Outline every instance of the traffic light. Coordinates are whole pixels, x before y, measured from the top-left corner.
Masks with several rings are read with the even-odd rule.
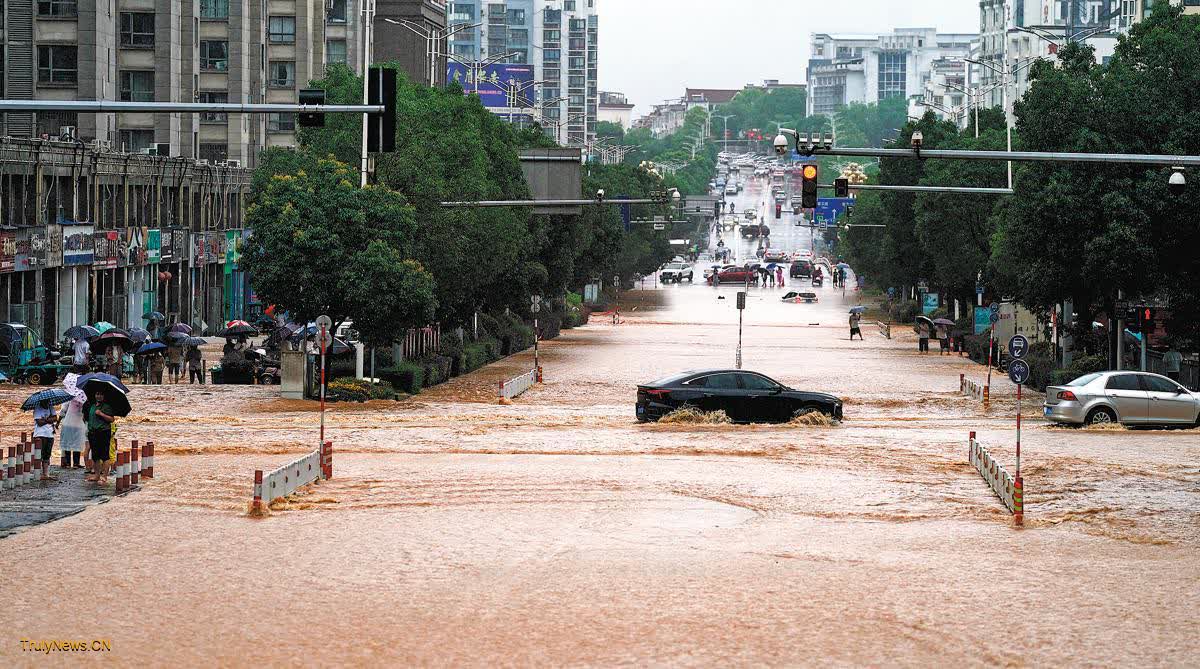
[[[299,92],[299,103],[302,105],[323,105],[325,102],[325,91],[322,89],[301,89]],[[325,119],[323,113],[311,112],[313,113],[300,113],[298,116],[298,122],[301,127],[325,127]]]
[[[370,68],[368,75],[368,103],[372,105],[383,105],[386,109],[381,113],[369,113],[367,127],[368,152],[395,152],[396,121],[397,75],[396,70],[387,68]]]
[[[777,202],[775,205],[775,218],[780,220],[782,211],[782,204]]]
[[[721,202],[714,202],[713,205],[714,208],[713,213],[714,218],[719,218],[721,213]]]
[[[1151,333],[1155,328],[1154,319],[1154,308],[1147,306],[1141,305],[1137,307],[1137,319],[1138,331],[1144,334]]]
[[[835,197],[840,198],[845,198],[849,197],[849,183],[847,178],[837,178],[834,182]]]
[[[814,164],[807,164],[802,167],[802,181],[801,198],[802,202],[801,206],[806,209],[815,209],[818,205],[818,167]]]

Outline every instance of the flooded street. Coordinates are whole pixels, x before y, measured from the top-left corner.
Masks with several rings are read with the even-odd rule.
[[[1022,467],[1026,489],[1025,527],[1019,529],[965,458],[971,430],[1011,471],[1014,455],[1015,387],[997,374],[989,410],[958,393],[960,372],[982,382],[987,372],[961,357],[918,356],[914,335],[897,326],[893,341],[865,326],[866,341],[847,341],[846,307],[856,299],[826,286],[817,305],[782,304],[783,288],[751,288],[745,317],[744,365],[798,389],[829,392],[845,400],[846,421],[837,426],[640,425],[634,421],[635,386],[684,369],[733,366],[738,334],[735,286],[707,287],[701,282],[622,294],[622,326],[602,319],[541,346],[546,381],[505,407],[495,403],[496,382],[529,369],[533,353],[523,353],[404,401],[332,406],[326,424],[335,448],[333,480],[308,488],[261,520],[246,517],[254,469],[272,469],[318,445],[315,404],[280,400],[274,387],[133,387],[134,412],[119,436],[157,441],[156,479],[139,491],[0,541],[9,624],[0,659],[5,666],[40,666],[47,658],[20,649],[19,639],[112,639],[112,654],[88,654],[87,660],[158,665],[326,665],[335,663],[609,665],[836,664],[1175,665],[1194,663],[1200,647],[1200,431],[1068,430],[1043,424],[1037,393],[1026,393]],[[9,440],[29,419],[16,409],[27,388],[0,389],[0,425]]]

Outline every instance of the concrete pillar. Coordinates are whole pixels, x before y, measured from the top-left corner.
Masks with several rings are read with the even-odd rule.
[[[355,343],[355,379],[364,379],[364,354],[365,348],[362,343]]]

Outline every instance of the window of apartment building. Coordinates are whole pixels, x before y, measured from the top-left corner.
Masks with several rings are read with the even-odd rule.
[[[508,33],[509,45],[515,47],[520,47],[528,45],[528,30],[524,29],[510,29]]]
[[[296,32],[296,20],[294,16],[270,16],[268,26],[268,36],[269,42],[277,44],[290,44],[295,42]]]
[[[563,10],[566,11],[576,11],[576,0],[565,0]]]
[[[328,5],[327,22],[334,23],[342,24],[347,22],[347,0],[330,0]]]
[[[586,21],[582,19],[570,19],[569,24],[569,30],[572,32],[581,32],[585,31],[586,27]]]
[[[228,19],[229,15],[229,0],[200,0],[200,17],[204,19]]]
[[[294,132],[296,128],[296,114],[292,113],[273,113],[268,115],[268,132]]]
[[[585,103],[585,96],[580,94],[573,94],[569,96],[568,104],[572,106],[583,106]]]
[[[38,50],[38,84],[76,84],[78,79],[78,64],[77,47],[73,45],[39,45]]]
[[[202,160],[206,160],[213,162],[225,161],[228,156],[228,146],[224,143],[200,143],[197,157]]]
[[[338,39],[340,40],[327,40],[326,45],[326,60],[327,64],[347,64],[348,60],[347,49],[347,41]]]
[[[509,25],[524,25],[526,21],[525,9],[507,9],[507,21]]]
[[[78,129],[78,114],[75,112],[57,111],[43,111],[36,114],[36,135],[40,136],[44,134],[54,137],[60,136],[61,130],[64,126],[74,126]]]
[[[583,69],[585,66],[585,58],[581,56],[572,56],[568,58],[568,67],[571,69]]]
[[[452,47],[452,54],[462,60],[473,60],[475,57],[475,46],[471,44],[454,44]]]
[[[269,86],[276,87],[295,87],[295,61],[271,61],[268,71],[268,79]]]
[[[119,140],[121,147],[125,152],[132,153],[137,153],[154,145],[154,131],[151,129],[121,129],[119,132]]]
[[[224,91],[199,91],[197,94],[197,102],[202,103],[221,104],[228,103],[228,93]],[[222,112],[201,112],[199,119],[201,123],[225,123],[227,120],[227,114]]]
[[[559,62],[561,59],[561,53],[559,49],[543,49],[543,60],[549,62]]]
[[[580,88],[578,89],[584,88],[585,84],[585,78],[581,75],[570,75],[568,78],[568,87],[573,89]]]
[[[76,17],[78,13],[78,5],[77,0],[39,0],[37,3],[37,15],[40,17],[49,17],[53,18],[66,17]]]
[[[228,45],[227,41],[207,40],[200,41],[200,66],[201,70],[210,71],[219,71],[223,72],[228,70]]]
[[[547,26],[561,26],[561,10],[551,9],[545,9],[543,15],[543,23]]]
[[[120,89],[119,94],[120,101],[143,102],[149,102],[154,101],[154,83],[155,75],[154,71],[142,71],[122,70],[119,74]]]
[[[545,42],[557,42],[561,40],[561,31],[558,29],[547,29],[543,31],[543,38]]]
[[[572,51],[582,51],[586,49],[586,42],[585,38],[580,37],[576,38],[569,38],[569,49]]]
[[[155,46],[155,13],[123,12],[120,15],[120,43],[122,47],[146,48]]]
[[[475,17],[475,5],[464,3],[453,3],[450,19],[453,23],[455,21],[468,22],[473,21]]]
[[[524,64],[528,63],[528,52],[524,49],[519,51],[513,51],[508,61],[509,63],[518,64]]]
[[[906,95],[906,74],[907,52],[889,52],[885,51],[879,54],[878,73],[878,98],[881,100],[892,97],[902,97]]]

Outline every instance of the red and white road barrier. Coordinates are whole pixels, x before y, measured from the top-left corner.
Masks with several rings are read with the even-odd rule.
[[[890,324],[885,323],[881,321],[876,322],[880,335],[881,335],[890,340],[891,338],[891,328]]]
[[[975,432],[971,432],[969,438],[969,445],[968,456],[969,461],[977,470],[1006,507],[1011,511],[1018,525],[1023,522],[1023,482],[1020,476],[1012,477],[977,440]]]
[[[498,387],[498,396],[503,399],[513,399],[534,386],[536,383],[541,382],[541,368],[535,368],[530,371],[513,378],[506,381],[500,381]]]
[[[989,388],[985,385],[979,383],[971,379],[967,379],[964,374],[960,374],[960,393],[977,400],[981,402],[985,402],[989,401]]]
[[[262,470],[255,470],[252,506],[252,513],[259,513],[274,500],[291,495],[299,488],[323,479],[332,479],[333,467],[333,446],[331,441],[326,441],[315,451],[264,475]]]

